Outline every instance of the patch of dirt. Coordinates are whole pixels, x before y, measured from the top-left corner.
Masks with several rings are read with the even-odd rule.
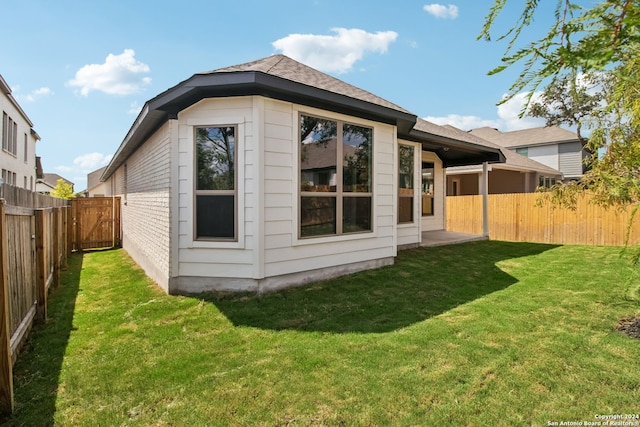
[[[633,338],[640,339],[640,316],[632,316],[634,317],[624,318],[619,321],[616,327],[616,329],[620,331]]]

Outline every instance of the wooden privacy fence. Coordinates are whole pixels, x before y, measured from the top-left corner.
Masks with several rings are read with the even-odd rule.
[[[592,197],[585,195],[579,198],[575,210],[560,207],[547,203],[540,207],[535,205],[540,195],[536,193],[524,194],[497,194],[488,196],[488,226],[489,236],[491,240],[521,241],[541,243],[558,244],[609,245],[619,246],[624,245],[632,209],[621,210],[614,207],[606,209],[590,202]],[[446,198],[446,230],[475,234],[483,234],[483,205],[482,196],[457,196]],[[632,225],[629,241],[631,245],[640,244],[640,215]]]
[[[10,413],[13,409],[13,382],[12,369],[19,351],[34,321],[45,321],[47,313],[47,295],[49,288],[57,286],[59,270],[64,267],[70,250],[69,239],[70,209],[66,200],[48,197],[17,188],[0,185],[0,194],[8,199],[0,198],[0,413]]]

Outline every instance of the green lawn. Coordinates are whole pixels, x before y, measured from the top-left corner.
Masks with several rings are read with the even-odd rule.
[[[614,329],[620,318],[640,313],[638,277],[618,248],[548,245],[488,241],[436,248],[424,248],[401,252],[393,266],[259,297],[253,295],[193,297],[166,296],[148,280],[122,250],[74,254],[60,286],[50,297],[49,322],[34,331],[14,370],[17,409],[6,425],[111,426],[164,426],[245,425],[249,426],[370,425],[428,426],[432,425],[483,426],[546,425],[550,422],[597,421],[596,414],[631,414],[640,412],[640,342]]]

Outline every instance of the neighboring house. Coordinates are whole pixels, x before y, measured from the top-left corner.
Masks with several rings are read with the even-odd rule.
[[[0,157],[1,178],[3,183],[28,189],[34,192],[36,179],[36,142],[40,140],[40,136],[35,131],[31,121],[12,95],[12,90],[0,74],[0,109],[2,113],[2,120],[0,127],[2,146]]]
[[[488,165],[488,194],[525,193],[534,192],[538,186],[547,187],[563,180],[563,174],[557,170],[505,148],[500,148],[506,159],[505,163],[497,163]],[[446,172],[447,182],[447,196],[453,196],[482,194],[483,178],[483,167],[482,164],[447,168]],[[456,132],[467,133],[448,125],[446,127]],[[480,140],[476,135],[466,133],[473,138]],[[495,145],[490,142],[482,140],[487,144]]]
[[[168,293],[194,293],[216,290],[251,291],[261,292],[392,264],[399,247],[419,245],[424,230],[444,229],[444,167],[505,160],[499,149],[472,141],[469,137],[450,136],[446,129],[418,119],[416,115],[384,99],[283,56],[277,55],[252,62],[197,74],[147,101],[103,174],[108,190],[106,196],[121,195],[123,246],[152,279]]]
[[[71,185],[72,190],[73,192],[74,182],[69,181],[57,174],[49,173],[44,173],[42,178],[37,180],[36,187],[36,192],[44,194],[49,195],[56,186],[59,179],[63,179],[67,184]]]
[[[87,197],[104,197],[107,193],[107,188],[106,184],[102,181],[100,179],[106,168],[106,166],[92,172],[87,175],[87,189],[85,193]]]
[[[519,154],[562,172],[565,182],[580,179],[585,171],[585,159],[589,154],[578,137],[576,133],[563,129],[557,126],[550,126],[506,132],[501,132],[494,128],[484,127],[471,130],[470,133],[491,142],[514,151]]]

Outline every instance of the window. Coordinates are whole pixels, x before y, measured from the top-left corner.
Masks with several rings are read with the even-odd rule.
[[[300,227],[299,234],[301,238],[354,233],[372,231],[372,149],[373,129],[343,122],[300,115]]]
[[[433,163],[423,162],[422,165],[422,216],[434,216],[434,171],[435,171]]]
[[[28,137],[26,133],[24,135],[24,162],[27,163],[28,161]]]
[[[528,157],[528,148],[524,147],[526,148],[516,148],[516,153],[526,157]]]
[[[235,166],[236,156],[236,128],[232,126],[218,126],[214,127],[195,127],[196,172],[195,213],[195,235],[198,240],[237,240],[236,233],[237,228],[236,219],[236,170]]]
[[[16,156],[17,152],[18,126],[16,122],[14,122],[12,118],[8,116],[7,112],[3,112],[2,133],[2,149]]]
[[[539,187],[545,188],[549,188],[556,184],[556,178],[552,177],[546,177],[541,175],[540,177],[539,175]]]
[[[408,223],[412,223],[414,219],[413,215],[414,197],[414,148],[410,146],[399,145],[398,152],[398,156],[399,160],[398,165],[398,224]]]

